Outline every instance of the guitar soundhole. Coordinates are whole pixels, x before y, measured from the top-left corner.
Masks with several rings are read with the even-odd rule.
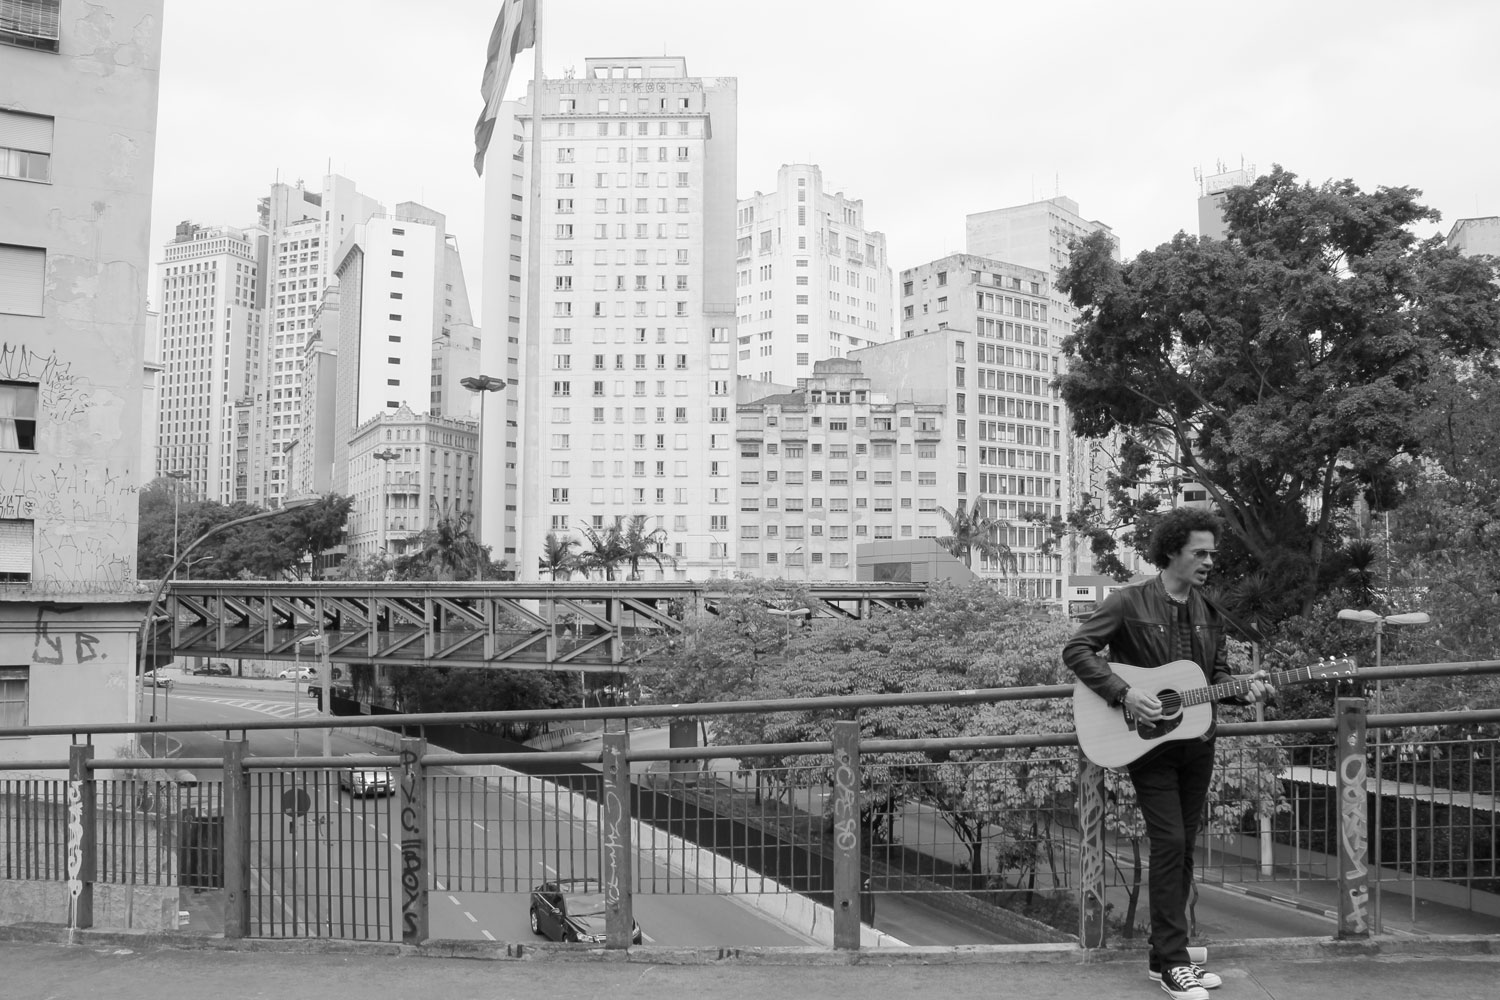
[[[1157,693],[1157,697],[1161,705],[1163,714],[1157,722],[1153,723],[1138,721],[1137,736],[1147,740],[1158,739],[1172,732],[1181,724],[1183,717],[1183,706],[1180,693],[1170,690],[1164,690]]]

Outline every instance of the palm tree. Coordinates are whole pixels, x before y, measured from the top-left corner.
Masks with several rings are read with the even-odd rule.
[[[479,544],[472,531],[472,514],[468,510],[450,514],[446,514],[416,536],[418,550],[409,561],[424,563],[438,580],[454,580],[462,572],[467,575],[481,569],[487,555]]]
[[[936,509],[948,522],[950,533],[936,541],[972,570],[972,553],[975,548],[999,565],[1002,573],[1016,571],[1017,560],[1003,536],[1003,531],[1010,526],[1004,519],[993,518],[984,513],[981,500],[977,497],[967,511],[960,504],[956,515],[941,506]]]
[[[539,571],[546,573],[555,581],[560,578],[565,581],[569,579],[572,572],[579,567],[579,555],[574,551],[579,542],[550,531],[546,537],[543,551],[539,558]]]
[[[630,570],[628,580],[639,580],[641,563],[648,560],[654,562],[659,569],[664,569],[668,563],[675,567],[677,560],[663,551],[667,535],[665,529],[659,527],[653,530],[647,530],[649,515],[638,514],[627,517],[621,539],[625,554],[625,560]]]
[[[616,568],[628,558],[623,541],[623,517],[617,515],[611,525],[597,529],[587,524],[581,527],[586,547],[577,557],[578,567],[586,573],[596,569],[602,570],[606,581],[614,581]]]

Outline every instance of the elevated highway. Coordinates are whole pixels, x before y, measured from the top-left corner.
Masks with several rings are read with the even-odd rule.
[[[524,583],[175,581],[167,586],[150,646],[150,660],[186,656],[312,661],[317,658],[315,638],[325,639],[333,663],[574,670],[616,673],[666,647],[682,630],[683,619],[699,608],[712,612],[729,594],[711,582]],[[813,618],[863,618],[878,610],[918,604],[927,598],[924,584],[852,583],[806,585],[808,611]]]

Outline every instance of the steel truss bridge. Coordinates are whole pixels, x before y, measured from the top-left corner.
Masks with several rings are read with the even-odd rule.
[[[668,647],[693,611],[713,611],[732,594],[709,583],[520,583],[175,581],[167,585],[154,635],[148,638],[150,659],[185,656],[315,661],[321,657],[319,638],[326,642],[332,663],[559,669],[615,674]],[[877,610],[921,604],[927,596],[924,584],[852,583],[803,585],[786,593],[798,606],[778,610],[797,617],[862,619]]]

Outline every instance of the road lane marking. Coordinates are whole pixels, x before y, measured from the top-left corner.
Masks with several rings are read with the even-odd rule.
[[[482,930],[481,932],[487,940],[491,941],[495,941],[496,939],[493,934],[486,930]]]
[[[470,922],[477,923],[477,919],[469,912],[465,911],[464,915]]]
[[[484,825],[476,821],[471,824],[483,833],[488,833]]]
[[[462,905],[457,897],[450,894],[448,897],[454,905]]]

